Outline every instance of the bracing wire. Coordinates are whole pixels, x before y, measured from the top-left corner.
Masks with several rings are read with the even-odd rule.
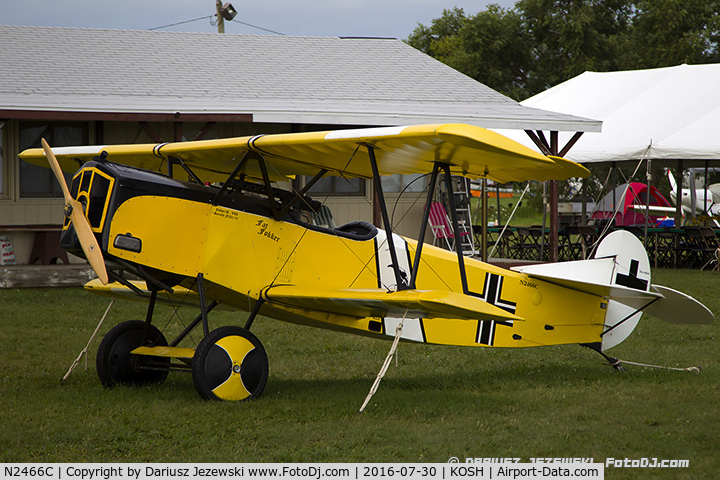
[[[164,294],[169,306],[172,310],[172,313],[170,314],[168,319],[161,331],[165,331],[169,328],[170,324],[175,317],[181,324],[184,328],[186,326],[184,321],[180,315],[179,311],[189,296],[193,287],[197,284],[197,279],[194,279],[192,284],[186,290],[182,298],[176,303],[170,295],[166,291]],[[193,340],[192,333],[188,333],[192,342]]]
[[[514,208],[504,226],[498,238],[502,239],[504,234],[510,223],[517,209],[521,203],[524,196],[529,189],[530,183],[528,182],[519,199],[516,203]],[[488,255],[488,258],[493,256],[499,242],[496,242],[491,251]]]
[[[305,231],[295,245],[295,246],[283,265],[281,269],[278,270],[278,273],[271,284],[273,285],[282,270],[292,257],[292,255],[299,246],[307,234],[308,230]],[[355,250],[343,242],[343,244],[362,264],[363,262]],[[346,168],[352,161],[359,149],[359,145],[353,152],[346,164]],[[369,269],[369,260],[364,263],[363,267],[354,281],[353,280],[353,285],[364,269]],[[280,175],[280,173],[271,162],[265,162],[276,174]],[[323,204],[328,200],[331,194],[329,191],[323,200]],[[292,191],[299,194],[295,189],[291,184]],[[301,196],[301,201],[305,202],[305,201]],[[343,179],[347,180],[344,176]]]
[[[593,256],[600,242],[611,227],[619,211],[621,205],[624,205],[624,199],[629,188],[629,183],[635,176],[650,150],[651,146],[649,145],[636,165],[635,169],[628,179],[626,179],[627,187],[624,191],[619,201],[618,201],[610,221],[605,225],[601,233],[596,240],[590,247],[590,256]]]

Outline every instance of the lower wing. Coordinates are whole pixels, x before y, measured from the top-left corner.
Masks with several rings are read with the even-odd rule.
[[[405,315],[415,318],[447,318],[471,320],[522,321],[522,318],[475,297],[453,292],[433,290],[404,290],[388,292],[382,289],[331,289],[327,290],[286,285],[268,287],[263,293],[265,300],[280,305],[358,317],[401,317]]]
[[[263,292],[264,300],[280,306],[318,311],[354,317],[398,317],[407,316],[413,318],[446,318],[470,320],[522,321],[524,319],[475,297],[453,292],[432,290],[407,290],[390,292],[382,289],[321,289],[301,287],[289,285],[267,287]],[[131,289],[118,283],[103,285],[97,279],[86,283],[85,288],[94,294],[143,302],[148,302],[151,293],[145,288],[145,283],[140,281],[131,282],[135,289]],[[173,293],[159,292],[156,302],[169,305],[197,307],[200,305],[198,293],[181,287],[175,287]]]

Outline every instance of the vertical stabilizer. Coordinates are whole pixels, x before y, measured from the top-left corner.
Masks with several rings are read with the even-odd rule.
[[[632,233],[620,230],[612,233],[605,237],[598,247],[595,258],[615,258],[613,274],[610,283],[646,292],[650,290],[651,281],[650,264],[645,248],[642,244]],[[610,299],[608,303],[608,307],[605,319],[605,332],[602,338],[602,347],[603,351],[619,344],[631,334],[643,314],[635,308]]]

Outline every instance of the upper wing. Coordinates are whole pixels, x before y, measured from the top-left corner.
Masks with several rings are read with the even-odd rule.
[[[84,147],[64,147],[52,149],[66,172],[76,171],[80,163],[91,160],[103,151],[108,152],[108,160],[159,172],[169,157],[181,158],[204,182],[224,181],[248,151],[261,152],[268,164],[268,172],[272,180],[286,180],[298,175],[315,175],[319,169],[327,169],[330,175],[371,178],[372,174],[367,146],[374,148],[380,175],[429,173],[435,160],[450,164],[452,173],[473,178],[486,177],[503,183],[511,181],[562,179],[588,176],[589,172],[579,164],[557,157],[546,157],[508,138],[480,127],[461,124],[444,124],[280,134],[160,144],[119,145]],[[48,165],[41,149],[30,149],[19,154],[23,160],[42,166]],[[242,174],[260,179],[257,162],[248,162]]]

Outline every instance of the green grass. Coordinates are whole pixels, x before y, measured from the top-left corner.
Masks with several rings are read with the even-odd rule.
[[[63,385],[60,380],[89,338],[109,301],[77,289],[1,290],[0,345],[0,462],[445,462],[450,457],[591,457],[601,463],[607,458],[689,459],[691,468],[679,470],[607,469],[605,478],[716,478],[720,467],[717,439],[720,374],[717,323],[709,326],[679,326],[646,318],[627,341],[608,353],[623,359],[672,366],[701,366],[701,374],[631,367],[621,374],[603,363],[601,356],[577,346],[514,350],[457,348],[409,344],[399,345],[399,366],[393,364],[364,414],[357,413],[385,357],[391,343],[258,318],[252,329],[265,345],[270,359],[270,378],[262,398],[252,402],[222,403],[201,401],[188,374],[172,373],[161,387],[103,389],[95,375],[94,358],[99,339],[91,346],[89,370],[79,367]],[[711,272],[657,270],[653,281],[690,293],[719,313],[720,274]],[[144,305],[117,301],[102,329],[102,334],[119,321],[144,317]],[[242,315],[214,311],[212,325],[243,324]],[[185,311],[183,321],[188,322],[195,312]],[[170,327],[179,328],[176,318]]]
[[[525,226],[542,225],[542,212],[529,205],[527,195],[515,209],[517,203],[520,198],[521,193],[516,192],[513,198],[500,198],[500,214],[501,226],[508,222],[511,214],[515,211],[510,223],[511,226]],[[473,225],[477,225],[481,224],[481,208],[479,205],[481,199],[474,197],[471,201],[471,208]],[[488,221],[493,222],[497,220],[497,198],[490,198],[488,201]]]

